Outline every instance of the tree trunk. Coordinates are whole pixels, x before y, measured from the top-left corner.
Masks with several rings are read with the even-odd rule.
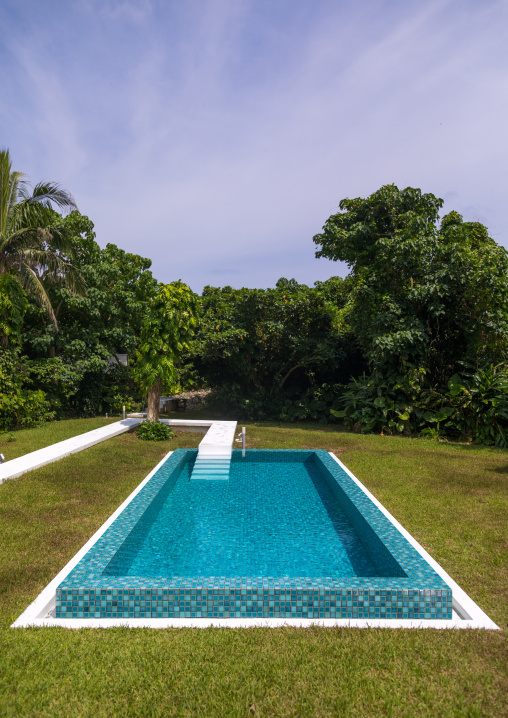
[[[160,399],[162,388],[162,378],[159,378],[155,384],[149,389],[148,394],[147,421],[159,421],[159,409]]]

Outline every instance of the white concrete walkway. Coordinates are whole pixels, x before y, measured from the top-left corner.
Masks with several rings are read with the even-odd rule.
[[[128,431],[135,426],[140,423],[141,419],[125,419],[71,438],[6,462],[0,465],[0,484],[9,479],[21,476],[27,472],[58,460],[64,457],[81,451],[108,439]]]
[[[137,425],[142,421],[142,415],[131,415],[125,419],[63,441],[6,462],[0,465],[0,484],[9,479],[18,477],[28,472],[90,447],[108,439],[128,431]],[[199,456],[204,459],[211,457],[227,462],[227,476],[222,472],[220,478],[228,478],[232,448],[237,422],[231,421],[184,420],[174,419],[160,419],[160,421],[174,428],[205,433],[204,437],[199,446]],[[206,470],[217,468],[214,462]],[[219,478],[219,476],[211,475],[206,478]]]

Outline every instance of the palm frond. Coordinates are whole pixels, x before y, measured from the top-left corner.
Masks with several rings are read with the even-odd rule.
[[[1,148],[0,153],[0,273],[8,271],[40,305],[44,307],[57,330],[56,318],[42,281],[61,283],[74,293],[83,296],[86,292],[86,284],[79,270],[70,262],[75,256],[75,249],[71,238],[61,223],[61,215],[55,210],[77,210],[76,202],[71,194],[53,182],[40,182],[31,191],[21,172],[13,172],[9,151]]]
[[[62,276],[62,279],[67,289],[77,296],[82,297],[86,296],[88,288],[86,282],[78,268],[69,263],[66,263],[65,272]]]
[[[17,266],[24,264],[31,268],[46,280],[55,283],[62,283],[67,289],[80,296],[85,296],[87,289],[86,283],[78,269],[61,257],[50,250],[31,248],[26,248],[17,255],[14,265]]]
[[[76,256],[76,248],[71,237],[66,229],[61,225],[57,224],[53,224],[44,228],[39,228],[39,236],[47,245],[63,254],[72,261]]]
[[[78,209],[72,194],[62,188],[59,184],[51,182],[43,182],[36,184],[31,195],[22,188],[21,195],[23,200],[32,204],[37,203],[47,207],[52,207],[53,204],[63,209],[69,209],[73,210]]]
[[[38,231],[36,227],[29,227],[25,228],[22,228],[5,236],[0,237],[0,263],[2,262],[2,258],[7,258],[18,253],[18,252],[30,247],[35,247],[39,241],[38,236]]]
[[[34,270],[25,264],[18,267],[16,278],[28,294],[32,296],[38,304],[46,310],[50,319],[53,324],[56,332],[58,329],[58,324],[49,298],[40,280]]]
[[[33,203],[27,200],[23,200],[14,206],[9,218],[7,232],[14,232],[22,228],[35,227],[48,227],[55,223],[59,217],[56,211],[49,206],[37,203]]]
[[[0,153],[0,234],[7,234],[9,222],[11,216],[20,200],[21,195],[26,194],[27,182],[23,179],[25,175],[21,172],[12,170],[9,150],[1,148]]]
[[[75,253],[70,239],[56,227],[51,229],[30,227],[20,230],[5,238],[0,238],[0,265],[5,271],[14,268],[18,268],[25,264],[31,267],[39,276],[56,283],[61,282],[71,291],[81,296],[86,295],[87,286],[80,272],[69,260],[73,258]]]
[[[0,234],[6,235],[7,221],[10,206],[9,202],[11,194],[11,163],[9,151],[6,149],[1,149],[0,152]]]
[[[13,232],[5,237],[0,236],[0,254],[10,254],[27,248],[48,249],[58,252],[66,257],[70,261],[74,260],[76,256],[76,249],[72,239],[64,227],[58,224],[54,224],[48,227],[34,226],[23,227]]]
[[[16,171],[12,171],[10,178],[10,187],[9,206],[8,213],[10,217],[16,205],[19,201],[20,191],[21,193],[21,188],[27,185],[27,181],[22,178],[25,176],[22,172]]]

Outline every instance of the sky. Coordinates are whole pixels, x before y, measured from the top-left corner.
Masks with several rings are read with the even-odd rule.
[[[313,239],[344,197],[366,197],[387,183],[416,187],[445,199],[443,213],[456,209],[467,220],[485,223],[495,241],[508,249],[507,169],[508,165],[508,53],[506,49],[508,10],[507,0],[103,0],[2,0],[0,7],[0,146],[10,148],[14,169],[25,172],[31,181],[54,180],[73,193],[80,211],[94,222],[99,245],[113,244],[151,259],[153,275],[162,283],[181,279],[199,293],[204,286],[271,287],[283,276],[310,285],[334,275],[346,276],[347,265],[316,258]]]

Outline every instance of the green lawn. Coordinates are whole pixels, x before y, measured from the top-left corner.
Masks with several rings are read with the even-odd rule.
[[[506,543],[508,451],[408,439],[350,434],[333,427],[265,424],[247,425],[248,448],[323,448],[334,451],[501,628],[502,632],[468,631],[353,629],[223,629],[111,630],[12,629],[8,627],[170,448],[197,446],[202,436],[185,432],[169,442],[142,442],[127,433],[0,486],[0,716],[9,716],[455,716],[499,716],[508,714],[506,629],[508,625]],[[16,448],[20,454],[102,425],[104,419],[54,423],[40,429],[17,433],[18,441],[0,445],[2,454]]]
[[[107,418],[97,417],[92,419],[74,419],[52,422],[34,429],[28,429],[0,434],[0,453],[4,454],[7,461],[53,444],[118,421],[122,417]]]

